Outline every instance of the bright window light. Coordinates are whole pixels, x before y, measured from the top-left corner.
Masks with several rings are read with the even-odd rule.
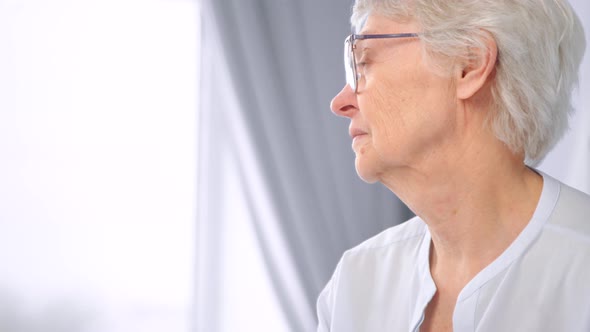
[[[0,0],[0,9],[0,208],[0,331],[26,332],[141,331],[190,331],[193,290],[197,119],[198,85],[198,2],[189,0],[17,1]]]

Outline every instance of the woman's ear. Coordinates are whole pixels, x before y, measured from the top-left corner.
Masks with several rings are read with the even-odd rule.
[[[489,33],[485,41],[485,48],[473,49],[470,59],[462,65],[458,66],[455,73],[457,93],[457,98],[464,100],[471,98],[481,89],[493,74],[495,69],[498,53],[497,46],[495,40]]]

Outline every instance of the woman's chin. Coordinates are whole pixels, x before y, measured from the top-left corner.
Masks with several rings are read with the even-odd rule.
[[[377,172],[373,169],[372,165],[369,165],[359,160],[358,155],[355,162],[355,165],[356,171],[359,177],[365,182],[370,184],[374,183],[378,181]]]

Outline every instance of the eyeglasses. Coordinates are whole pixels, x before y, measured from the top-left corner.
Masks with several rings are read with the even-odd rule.
[[[355,40],[391,38],[409,38],[418,37],[419,33],[401,33],[397,34],[351,34],[345,39],[344,46],[344,57],[346,77],[346,82],[356,94],[357,91],[359,75],[357,72],[357,65],[354,51],[356,48]]]

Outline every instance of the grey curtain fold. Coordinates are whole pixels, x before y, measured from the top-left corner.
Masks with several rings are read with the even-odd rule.
[[[348,121],[336,118],[329,110],[330,99],[342,88],[344,81],[342,50],[344,37],[349,33],[349,7],[340,1],[285,1],[243,0],[237,1],[202,0],[203,25],[201,90],[201,143],[199,179],[199,252],[198,271],[201,281],[197,289],[197,303],[215,297],[216,289],[224,286],[211,280],[223,273],[213,256],[223,239],[223,227],[231,227],[231,221],[215,210],[232,208],[217,182],[225,177],[220,166],[226,157],[231,160],[245,201],[249,208],[248,219],[254,232],[274,288],[292,331],[306,331],[315,326],[315,299],[329,278],[342,252],[384,229],[409,218],[409,212],[388,190],[378,185],[369,186],[359,181],[354,170],[354,157],[348,135]],[[197,326],[216,332],[216,315],[210,306],[198,305],[199,314]],[[262,206],[261,199],[270,204],[270,208]],[[263,199],[260,190],[269,194]]]

